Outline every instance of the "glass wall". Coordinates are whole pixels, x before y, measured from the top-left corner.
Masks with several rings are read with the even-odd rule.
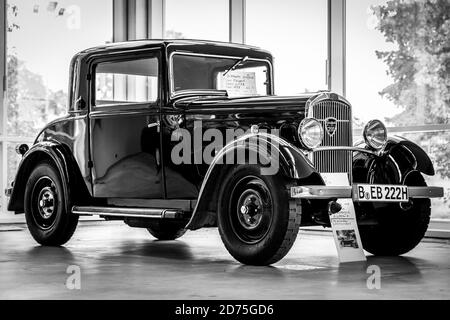
[[[450,209],[450,168],[448,160],[450,156],[450,131],[435,131],[432,126],[449,124],[450,108],[450,69],[448,47],[450,1],[444,0],[431,1],[417,0],[413,1],[359,0],[347,0],[346,24],[346,33],[347,96],[353,107],[356,125],[360,127],[369,120],[376,118],[385,121],[388,127],[395,128],[401,134],[422,146],[434,161],[436,176],[427,178],[429,184],[444,186],[446,195],[444,199],[434,200],[433,217],[448,218]]]
[[[62,0],[58,1],[38,0],[7,0],[7,99],[6,103],[7,113],[7,126],[5,134],[11,141],[7,145],[7,178],[10,182],[15,174],[19,159],[18,155],[13,150],[18,141],[30,143],[43,126],[48,122],[66,113],[66,106],[69,76],[69,62],[75,53],[89,47],[105,44],[112,41],[112,0]],[[1,207],[0,211],[6,211]]]
[[[434,217],[445,217],[450,208],[450,168],[447,160],[450,156],[450,131],[438,131],[428,126],[449,124],[450,108],[448,46],[450,1],[444,0],[427,1],[422,0],[346,0],[346,83],[347,97],[353,105],[356,127],[360,128],[370,119],[377,118],[385,121],[389,126],[424,147],[435,163],[437,175],[428,179],[430,184],[443,185],[446,189],[446,199],[436,201],[437,210],[433,210]],[[113,25],[113,0],[62,0],[58,1],[38,0],[8,0],[7,79],[8,98],[6,102],[7,126],[4,136],[7,153],[7,178],[9,182],[14,176],[19,158],[14,151],[14,146],[21,141],[30,143],[45,123],[64,114],[66,110],[69,60],[78,50],[112,41]],[[327,29],[328,23],[327,0],[246,0],[244,14],[246,43],[267,49],[275,56],[275,94],[286,95],[326,89]],[[228,0],[165,0],[164,37],[229,41],[230,4]]]
[[[229,41],[229,0],[191,0],[187,1],[179,0],[165,0],[165,38],[172,39],[193,39],[206,40]]]
[[[327,0],[312,1],[308,0],[286,0],[282,1],[270,0],[246,0],[246,43],[264,48],[274,54],[275,86],[275,93],[279,95],[287,95],[327,89],[326,78],[327,38]]]

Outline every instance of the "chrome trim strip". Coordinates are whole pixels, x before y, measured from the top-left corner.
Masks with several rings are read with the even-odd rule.
[[[291,198],[300,199],[319,199],[342,198],[353,198],[353,196],[356,192],[355,189],[358,185],[348,186],[319,186],[301,186],[291,187],[290,192]],[[408,186],[408,192],[409,198],[438,198],[443,197],[444,193],[444,189],[441,187],[420,187]],[[357,198],[352,201],[358,202]]]
[[[291,198],[304,199],[319,199],[342,198],[352,198],[352,186],[298,186],[296,187],[291,187],[290,194]]]
[[[411,198],[439,198],[444,196],[444,189],[441,187],[408,187],[408,194],[409,194]]]
[[[94,215],[116,217],[123,217],[146,218],[156,218],[160,219],[169,218],[175,218],[179,217],[179,211],[173,210],[164,209],[142,208],[129,208],[107,207],[80,206],[73,206],[72,209],[72,213],[78,215]]]
[[[320,92],[320,94],[314,98],[309,99],[306,104],[306,108],[305,113],[309,116],[307,117],[312,117],[311,113],[311,107],[316,104],[325,100],[338,101],[342,102],[346,104],[350,107],[350,110],[352,110],[352,107],[348,100],[346,99],[342,96],[338,94],[328,91],[322,91],[324,92]]]
[[[378,156],[380,156],[380,152],[375,151],[366,149],[364,148],[357,147],[337,146],[326,146],[324,147],[318,147],[311,151],[312,152],[326,151],[335,150],[340,151],[338,150],[345,151],[350,151],[366,153]]]
[[[208,57],[216,58],[235,59],[240,59],[243,57],[233,56],[218,55],[210,54],[206,54],[190,52],[178,51],[172,51],[169,56],[169,88],[170,92],[169,96],[171,100],[177,95],[174,89],[173,62],[173,55],[185,55],[189,56]],[[249,57],[249,61],[256,61],[265,62],[269,65],[270,73],[270,84],[271,94],[274,95],[274,74],[272,62],[270,60],[266,59],[253,58]]]

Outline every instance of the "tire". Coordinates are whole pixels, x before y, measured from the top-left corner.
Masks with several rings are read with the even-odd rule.
[[[63,187],[59,172],[49,162],[41,162],[35,167],[30,176],[26,185],[24,199],[25,215],[28,228],[34,239],[40,244],[46,246],[59,246],[64,244],[69,241],[76,229],[78,222],[78,216],[70,213],[70,199],[68,199]]]
[[[147,228],[148,232],[154,237],[159,240],[174,240],[179,238],[183,236],[187,231],[177,223],[168,222],[162,221],[157,221],[152,223],[151,227]]]
[[[423,238],[427,230],[429,224],[431,212],[431,204],[430,199],[413,199],[412,203],[403,206],[403,208],[397,203],[381,206],[382,207],[373,206],[372,211],[372,216],[376,219],[377,225],[363,225],[359,226],[360,235],[364,249],[373,255],[382,256],[396,256],[404,254],[410,251],[418,245]],[[415,172],[408,177],[410,177],[408,185],[419,186],[427,186],[419,172]]]
[[[270,265],[282,259],[288,252],[296,239],[300,225],[301,213],[295,210],[289,211],[289,199],[284,179],[278,175],[260,175],[260,166],[252,165],[240,165],[233,167],[225,178],[219,193],[218,224],[220,235],[227,250],[235,259],[244,264],[255,265]]]

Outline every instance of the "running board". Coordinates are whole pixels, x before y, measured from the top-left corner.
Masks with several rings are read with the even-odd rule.
[[[161,209],[147,208],[113,207],[106,207],[84,206],[73,206],[72,209],[72,213],[78,215],[98,215],[104,217],[113,217],[136,218],[161,219],[179,219],[188,218],[184,212],[179,210],[173,209]]]

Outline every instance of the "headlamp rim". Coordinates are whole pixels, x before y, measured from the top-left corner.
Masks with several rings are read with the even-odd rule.
[[[299,125],[297,131],[297,135],[299,140],[303,147],[307,149],[308,150],[312,150],[318,147],[319,146],[323,143],[324,135],[324,130],[322,124],[315,118],[311,117],[307,117],[302,120]],[[308,124],[310,122],[315,122],[317,123],[319,128],[320,128],[320,142],[314,146],[310,146],[305,143],[301,133],[304,126]]]
[[[387,129],[383,122],[382,121],[377,119],[374,119],[367,122],[363,130],[363,137],[366,144],[368,146],[372,149],[376,151],[379,151],[384,149],[386,145],[388,140],[388,136]],[[373,126],[374,123],[377,123],[382,126],[382,127],[384,131],[384,137],[385,139],[383,144],[378,146],[373,145],[372,141],[368,138],[368,134],[369,127]]]

